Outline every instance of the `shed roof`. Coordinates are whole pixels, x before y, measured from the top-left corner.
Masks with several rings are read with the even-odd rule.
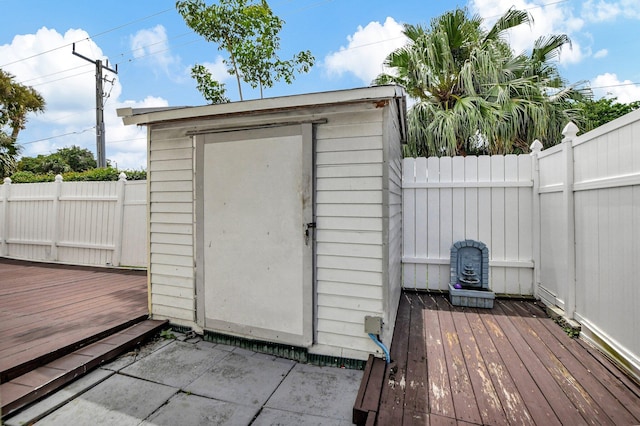
[[[386,99],[400,99],[400,108],[403,115],[405,107],[404,102],[405,93],[402,87],[396,86],[375,86],[371,87],[344,90],[323,92],[261,99],[219,104],[190,107],[186,106],[182,107],[134,108],[122,108],[117,110],[118,116],[123,118],[124,124],[128,125],[135,124],[142,125],[154,123],[206,117],[263,113],[304,107],[323,106],[339,104],[367,102]]]

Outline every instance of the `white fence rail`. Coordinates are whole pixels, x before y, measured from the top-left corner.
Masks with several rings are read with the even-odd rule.
[[[450,276],[450,248],[454,242],[467,239],[479,240],[488,246],[490,258],[490,284],[493,291],[503,294],[534,295],[532,232],[533,228],[532,161],[530,155],[508,156],[455,157],[404,159],[403,174],[403,286],[411,289],[446,290]]]
[[[82,265],[147,267],[146,199],[147,193],[146,181],[126,181],[126,176],[122,175],[118,182],[63,182],[60,176],[53,183],[12,184],[8,178],[0,188],[0,255],[14,258],[58,262]]]

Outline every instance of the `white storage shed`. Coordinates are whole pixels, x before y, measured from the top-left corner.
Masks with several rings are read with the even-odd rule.
[[[379,336],[385,345],[390,346],[401,289],[401,145],[405,132],[405,97],[402,89],[392,85],[195,107],[117,110],[125,123],[148,126],[149,274],[150,310],[154,318],[166,318],[175,324],[195,330],[296,347],[308,353],[363,361],[371,353],[382,353],[365,331],[365,316],[370,329],[379,317],[383,323]]]

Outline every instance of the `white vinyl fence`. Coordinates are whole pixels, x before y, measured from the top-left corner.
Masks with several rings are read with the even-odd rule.
[[[563,143],[544,151],[534,152],[540,174],[535,175],[538,195],[534,201],[540,208],[540,229],[536,251],[539,265],[537,269],[538,295],[546,304],[561,307],[567,316],[576,319],[582,326],[583,336],[602,348],[615,354],[636,377],[640,377],[640,333],[637,328],[640,323],[640,288],[638,277],[640,254],[640,109],[581,136],[576,136],[577,128],[569,124],[565,130]]]
[[[490,285],[494,292],[502,294],[534,295],[532,238],[533,224],[533,202],[532,161],[530,155],[506,156],[404,158],[403,169],[403,282],[404,288],[430,290],[446,290],[450,276],[450,248],[456,241],[471,239],[485,243],[489,249],[490,261]]]
[[[63,182],[59,175],[53,183],[13,184],[6,178],[0,189],[0,256],[22,259],[57,262],[81,265],[147,267],[146,195],[147,191],[146,181],[127,181],[122,173],[119,182]]]

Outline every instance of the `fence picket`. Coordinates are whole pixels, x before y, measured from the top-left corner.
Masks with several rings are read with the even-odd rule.
[[[426,257],[427,253],[428,229],[424,214],[418,213],[428,211],[427,194],[427,188],[415,188],[416,210],[415,216],[417,220],[415,224],[416,228],[415,245],[415,257],[422,258]],[[415,183],[419,185],[427,182],[427,177],[428,171],[426,158],[417,158],[415,164],[416,164],[415,173]],[[421,289],[427,289],[427,264],[416,264],[415,272],[416,274],[416,288]]]
[[[465,188],[465,203],[464,210],[465,230],[464,232],[465,238],[478,240],[478,188]],[[465,158],[465,183],[469,183],[478,182],[478,158],[474,156],[469,156]]]
[[[433,259],[440,259],[440,224],[439,220],[440,212],[440,198],[439,189],[430,187],[427,190],[427,203],[428,207],[427,211],[422,213],[427,222],[427,233],[428,237],[427,246],[427,257]],[[440,159],[433,157],[427,159],[427,180],[429,185],[440,183]],[[436,264],[427,264],[427,281],[426,285],[428,289],[439,289],[440,266]]]
[[[403,222],[403,255],[411,258],[415,258],[415,240],[416,230],[415,226],[416,220],[415,189],[405,189],[403,192],[402,208]],[[402,268],[403,270],[403,285],[405,288],[412,289],[416,288],[416,273],[415,275],[416,264],[412,263],[404,263]],[[403,161],[403,184],[415,183],[415,176],[414,172],[415,164],[415,159],[406,157]]]

